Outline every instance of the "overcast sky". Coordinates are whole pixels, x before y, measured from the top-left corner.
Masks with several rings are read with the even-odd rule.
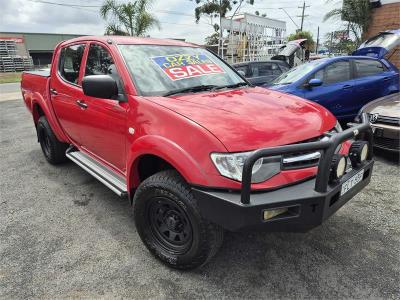
[[[104,33],[105,22],[99,16],[98,7],[67,7],[36,2],[41,1],[88,6],[100,6],[104,0],[71,0],[67,1],[57,0],[0,0],[1,13],[0,22],[0,31],[58,33],[65,33],[99,35]],[[206,36],[213,32],[211,26],[207,25],[207,19],[201,20],[199,24],[195,24],[194,17],[195,2],[188,0],[154,0],[152,12],[157,16],[161,23],[161,30],[154,29],[148,33],[153,37],[176,38],[185,38],[188,42],[203,43]],[[257,9],[261,13],[266,13],[268,17],[279,19],[286,21],[288,34],[294,32],[296,27],[284,11],[278,8],[283,7],[300,27],[300,19],[301,9],[297,7],[303,5],[303,0],[255,0],[255,5],[245,4],[240,11],[254,13]],[[343,28],[340,21],[323,22],[323,15],[336,6],[341,5],[341,1],[333,0],[327,3],[326,0],[308,0],[305,5],[310,5],[304,13],[309,16],[305,18],[304,29],[311,31],[316,39],[317,31],[317,26],[320,26],[320,35],[323,39],[325,33]]]

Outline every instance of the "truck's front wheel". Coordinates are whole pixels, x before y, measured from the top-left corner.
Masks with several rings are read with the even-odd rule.
[[[41,116],[38,121],[37,125],[37,129],[38,139],[43,153],[48,162],[52,164],[58,164],[66,161],[67,159],[65,155],[66,149],[68,148],[68,144],[63,143],[58,140],[52,130],[45,116]]]
[[[188,185],[176,171],[169,170],[160,172],[146,179],[139,187],[134,196],[134,213],[136,226],[141,239],[149,250],[153,254],[163,262],[172,267],[180,269],[192,269],[200,266],[208,262],[217,251],[221,245],[223,240],[223,229],[218,226],[203,219],[200,214],[195,200]]]

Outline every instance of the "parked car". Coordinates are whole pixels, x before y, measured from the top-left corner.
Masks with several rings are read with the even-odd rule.
[[[316,102],[327,108],[341,121],[348,121],[354,119],[360,109],[369,102],[383,96],[399,91],[399,70],[390,62],[384,58],[384,55],[394,47],[398,45],[400,41],[400,30],[381,33],[378,39],[372,39],[370,43],[364,43],[362,47],[354,52],[352,56],[346,56],[321,59],[310,62],[296,67],[283,74],[271,83],[268,88],[296,95]]]
[[[232,66],[253,85],[258,86],[265,85],[263,84],[269,83],[275,79],[280,75],[290,69],[290,66],[284,61],[256,61],[252,62],[246,62],[233,64]]]
[[[307,39],[300,39],[296,40],[290,41],[280,49],[279,53],[271,58],[271,60],[279,60],[285,62],[291,67],[295,67],[302,64],[305,60],[305,55],[304,46],[307,41]]]
[[[386,150],[400,153],[400,93],[396,93],[378,99],[369,103],[361,109],[360,114],[367,113],[374,133],[374,146]]]
[[[370,181],[373,163],[372,154],[369,150],[371,138],[370,127],[366,115],[362,115],[362,122],[353,128],[343,131],[332,114],[317,104],[292,96],[258,87],[250,87],[233,68],[207,50],[195,45],[179,41],[126,37],[95,37],[85,36],[60,43],[55,49],[50,72],[23,72],[21,85],[24,102],[31,113],[43,154],[50,164],[59,164],[69,158],[121,197],[127,197],[134,206],[134,218],[138,233],[149,251],[166,264],[174,268],[189,269],[203,265],[216,253],[222,242],[224,230],[304,231],[319,225],[365,187]],[[352,157],[352,168],[347,168],[347,156]],[[360,140],[351,141],[356,135]]]

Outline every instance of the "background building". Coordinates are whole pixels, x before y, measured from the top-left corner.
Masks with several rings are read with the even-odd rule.
[[[387,30],[400,29],[400,0],[372,0],[370,1],[373,6],[373,11],[371,21],[368,32],[366,33],[365,38],[369,38],[379,33],[379,32]],[[399,68],[400,68],[400,47],[398,47],[393,50],[388,55],[389,60]]]
[[[59,42],[73,38],[81,36],[82,35],[70,34],[61,34],[39,33],[10,32],[9,32],[0,32],[0,41],[4,41],[3,44],[9,45],[13,43],[15,40],[16,50],[14,55],[18,57],[31,57],[35,67],[41,67],[46,66],[51,63],[52,56],[54,48]]]

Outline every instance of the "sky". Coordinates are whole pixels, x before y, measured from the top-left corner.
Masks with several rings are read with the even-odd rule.
[[[99,16],[98,9],[104,0],[71,0],[67,1],[59,0],[0,0],[0,7],[2,11],[0,18],[0,31],[23,32],[62,33],[97,35],[103,34],[106,22]],[[203,44],[205,37],[213,33],[213,29],[209,24],[209,20],[205,18],[200,20],[199,24],[195,23],[194,16],[195,0],[155,0],[151,10],[161,23],[161,30],[153,29],[148,33],[151,37],[174,38],[183,38],[191,42]],[[283,7],[299,27],[302,20],[296,16],[301,15],[302,8],[297,8],[303,4],[303,0],[254,0],[254,5],[245,3],[239,12],[253,13],[258,10],[261,14],[266,13],[268,17],[286,21],[287,35],[296,31],[296,26],[280,7]],[[304,29],[312,32],[315,40],[317,35],[317,27],[320,26],[320,39],[324,40],[325,33],[344,28],[343,24],[338,20],[323,22],[323,16],[330,10],[342,4],[340,0],[309,0],[305,2],[307,6],[305,12]],[[86,7],[69,7],[45,3],[41,1],[81,6]],[[118,0],[123,3],[129,0]]]

